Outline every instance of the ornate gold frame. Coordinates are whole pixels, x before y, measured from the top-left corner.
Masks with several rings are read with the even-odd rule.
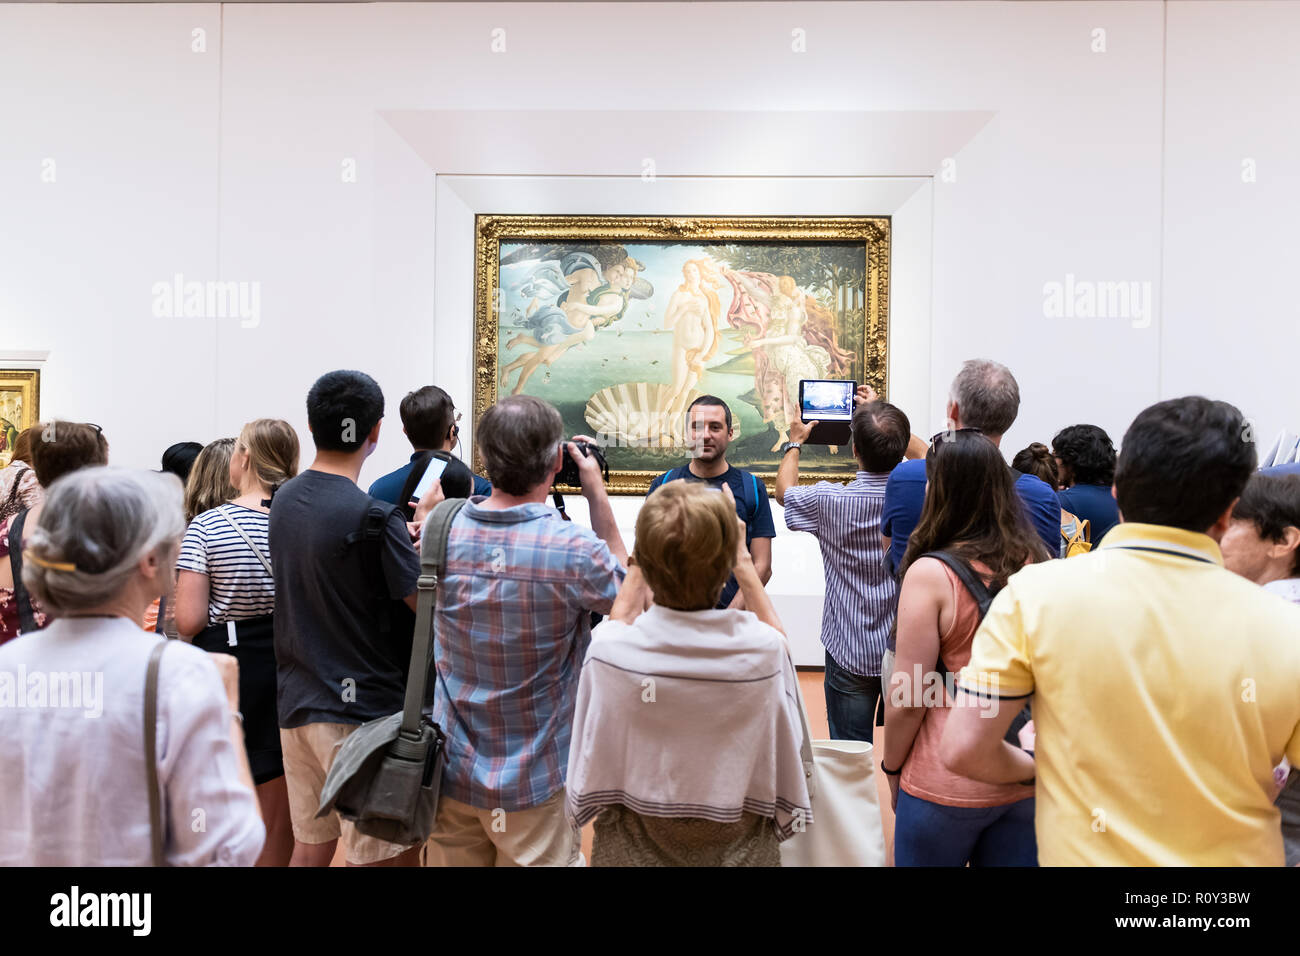
[[[477,215],[475,235],[475,362],[473,398],[473,421],[476,432],[481,413],[497,401],[498,322],[493,308],[499,283],[500,243],[533,240],[690,241],[697,242],[764,241],[862,241],[867,275],[863,351],[859,357],[865,380],[883,397],[887,396],[889,288],[891,222],[890,217],[754,217],[732,218],[702,217],[501,215]],[[611,472],[608,490],[615,494],[644,494],[657,472]],[[849,471],[825,472],[811,471],[800,474],[801,483],[844,479]],[[754,472],[773,489],[774,472]],[[475,450],[475,465],[481,470],[482,462]],[[568,494],[579,489],[560,488]]]
[[[23,398],[24,421],[13,423],[20,431],[35,424],[40,421],[39,399],[40,395],[40,371],[35,369],[0,369],[0,390],[20,390]]]

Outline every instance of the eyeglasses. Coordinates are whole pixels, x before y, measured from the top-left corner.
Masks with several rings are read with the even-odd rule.
[[[961,427],[961,428],[945,430],[935,434],[931,438],[929,443],[931,447],[935,446],[942,441],[952,441],[955,435],[961,433],[969,433],[984,434],[981,428],[973,427]]]

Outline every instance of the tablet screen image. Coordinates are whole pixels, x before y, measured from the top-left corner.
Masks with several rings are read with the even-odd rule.
[[[447,462],[439,458],[434,457],[429,459],[428,466],[411,495],[411,500],[417,502],[428,492],[435,480],[439,478],[447,466]]]
[[[801,416],[805,422],[815,420],[824,422],[833,421],[847,422],[852,419],[854,404],[855,382],[851,381],[804,380],[801,384],[802,401]]]

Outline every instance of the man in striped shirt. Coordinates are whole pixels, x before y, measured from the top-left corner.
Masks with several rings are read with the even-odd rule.
[[[910,425],[905,413],[887,402],[875,400],[875,393],[866,387],[851,423],[852,449],[860,470],[848,484],[822,482],[812,485],[798,486],[799,449],[817,422],[793,422],[777,479],[776,499],[783,505],[786,525],[790,530],[811,532],[818,538],[825,571],[825,593],[821,638],[826,652],[824,684],[830,736],[835,739],[872,741],[875,716],[881,695],[881,662],[896,610],[897,582],[885,563],[881,527],[885,490],[891,470],[900,462],[909,443]]]

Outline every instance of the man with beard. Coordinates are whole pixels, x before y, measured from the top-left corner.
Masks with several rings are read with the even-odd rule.
[[[746,543],[761,580],[765,585],[771,576],[771,540],[776,534],[766,486],[750,472],[731,466],[726,459],[726,450],[733,435],[731,411],[723,400],[711,395],[704,395],[695,399],[687,409],[686,434],[692,457],[688,464],[677,467],[654,479],[647,493],[651,494],[668,481],[681,480],[705,483],[722,493],[729,486],[739,517],[746,525]],[[745,602],[733,575],[728,579],[716,607],[745,609]]]

